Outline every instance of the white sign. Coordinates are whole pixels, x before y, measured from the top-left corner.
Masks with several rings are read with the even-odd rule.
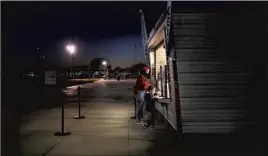
[[[46,71],[45,74],[45,84],[48,85],[56,85],[56,71]]]

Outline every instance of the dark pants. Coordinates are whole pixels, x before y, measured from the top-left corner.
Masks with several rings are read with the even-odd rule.
[[[143,108],[144,95],[144,91],[139,91],[141,92],[136,93],[134,99],[135,111],[135,115],[136,119],[140,121],[143,117],[143,112],[144,106]]]
[[[135,113],[134,117],[139,120],[141,120],[143,117],[143,112],[141,108],[139,111],[137,116],[137,107],[136,98],[134,94],[134,105]]]
[[[155,117],[156,113],[155,108],[153,105],[151,112],[151,119],[150,124],[154,126],[155,124]]]
[[[134,108],[135,112],[133,113],[135,113],[134,117],[136,117],[136,99],[134,95]]]
[[[147,112],[148,111],[150,118],[150,120],[148,122],[149,125],[153,125],[154,126],[155,125],[155,121],[156,111],[154,103],[146,107]]]

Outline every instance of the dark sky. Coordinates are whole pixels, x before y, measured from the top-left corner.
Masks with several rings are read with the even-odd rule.
[[[64,48],[67,42],[74,38],[79,50],[75,57],[75,61],[76,65],[89,63],[90,59],[97,57],[109,57],[113,66],[128,66],[133,63],[135,54],[138,61],[144,61],[141,40],[140,19],[139,8],[143,9],[145,15],[148,34],[166,7],[166,2],[136,2],[2,2],[2,27],[4,44],[7,50],[3,53],[14,53],[17,55],[23,55],[25,59],[29,58],[35,54],[37,46],[46,54],[48,58],[62,65],[70,65],[70,58]],[[135,43],[137,46],[136,50],[134,47]]]

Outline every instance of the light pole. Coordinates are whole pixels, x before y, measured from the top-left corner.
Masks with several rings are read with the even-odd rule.
[[[106,71],[107,73],[106,69],[107,71],[106,67],[107,69],[107,61],[103,60],[105,61],[102,61],[102,64],[105,70],[105,79],[107,76]]]
[[[72,79],[73,77],[73,56],[76,51],[76,46],[73,44],[69,44],[66,46],[66,50],[70,53],[72,61],[71,64],[71,69]]]

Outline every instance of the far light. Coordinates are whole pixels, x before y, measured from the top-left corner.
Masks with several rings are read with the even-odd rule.
[[[67,51],[71,54],[74,54],[76,50],[76,46],[72,44],[66,46]]]
[[[102,65],[106,66],[104,65],[107,65],[107,63],[108,62],[104,61],[103,60]]]

